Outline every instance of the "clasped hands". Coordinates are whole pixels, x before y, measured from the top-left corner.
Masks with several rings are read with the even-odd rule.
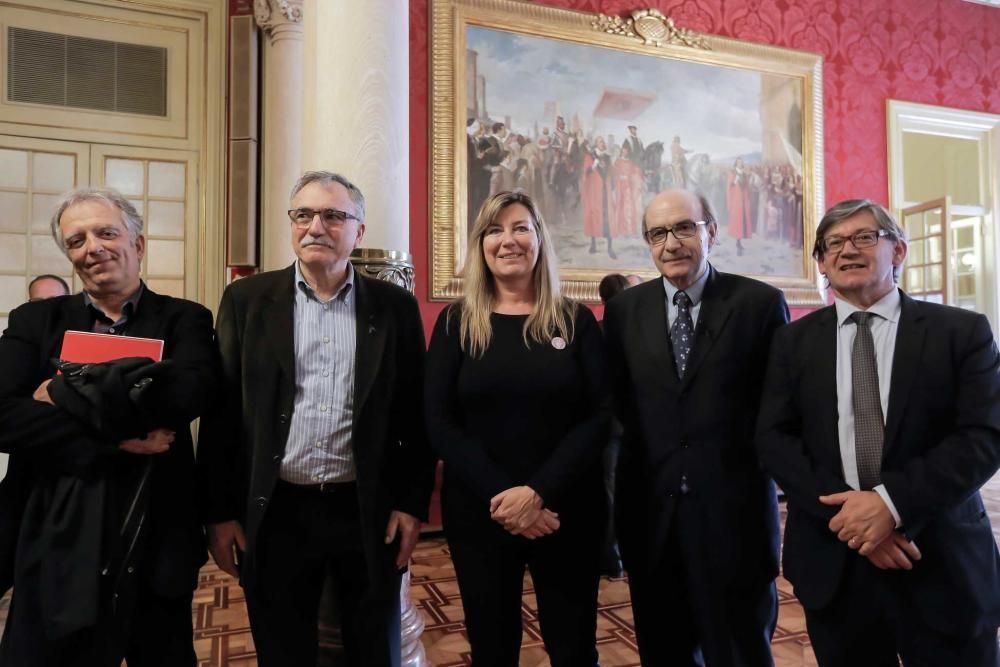
[[[557,514],[543,507],[543,500],[534,490],[527,486],[517,486],[505,490],[493,497],[490,502],[490,513],[493,520],[499,523],[511,534],[533,539],[550,534],[558,530],[560,523]]]
[[[839,506],[841,510],[829,521],[828,528],[851,549],[868,558],[871,563],[880,569],[897,569],[912,570],[913,562],[921,559],[921,554],[915,543],[895,529],[895,520],[879,493],[872,491],[849,491],[819,497],[820,502],[829,506]]]

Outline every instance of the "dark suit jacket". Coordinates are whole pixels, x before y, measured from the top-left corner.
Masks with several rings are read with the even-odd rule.
[[[11,453],[8,474],[0,485],[0,561],[4,561],[0,581],[9,583],[10,556],[29,545],[17,544],[17,516],[33,486],[46,483],[53,475],[66,474],[86,477],[103,473],[135,455],[118,452],[117,443],[109,441],[56,406],[34,400],[31,396],[40,383],[56,374],[49,359],[58,358],[65,330],[90,331],[92,321],[81,294],[24,304],[11,313],[8,327],[0,341],[0,451]],[[165,359],[174,360],[170,374],[155,382],[157,412],[152,419],[177,433],[169,451],[154,456],[147,533],[141,569],[158,593],[176,596],[191,592],[197,584],[197,572],[206,559],[205,544],[197,509],[194,479],[194,450],[189,426],[215,394],[218,368],[210,312],[196,303],[155,294],[146,287],[128,327],[128,336],[163,339]]]
[[[905,533],[916,542],[924,557],[910,571],[900,575],[930,624],[946,632],[974,633],[996,627],[1000,619],[1000,560],[978,489],[1000,467],[1000,358],[986,317],[958,309],[913,300],[903,294],[894,355],[883,451],[882,480],[901,517]],[[831,306],[815,312],[780,330],[775,337],[758,426],[757,444],[762,462],[789,497],[784,550],[784,572],[806,608],[823,608],[837,592],[846,559],[856,557],[826,526],[837,510],[819,503],[819,495],[846,491],[839,449],[836,374],[836,310]]]
[[[276,483],[289,432],[295,393],[293,328],[294,290],[294,265],[285,269],[259,274],[233,283],[224,292],[217,319],[217,337],[223,365],[224,397],[217,410],[204,419],[199,457],[199,473],[206,524],[238,519],[245,529],[248,545],[240,576],[245,587],[254,586],[254,552],[260,523]],[[365,551],[373,583],[382,579],[389,560],[383,534],[391,511],[397,509],[425,519],[433,481],[434,462],[425,437],[422,403],[424,338],[417,302],[408,292],[390,284],[355,273],[357,335],[352,446],[356,470]]]
[[[781,291],[757,281],[711,270],[703,294],[690,361],[683,381],[678,379],[669,340],[663,280],[654,280],[629,289],[608,303],[604,323],[617,414],[624,427],[616,488],[618,533],[627,570],[658,565],[679,496],[687,503],[695,503],[703,518],[701,541],[710,546],[705,555],[712,570],[727,581],[764,581],[777,574],[778,546],[777,506],[773,483],[760,472],[752,441],[767,352],[773,332],[788,320],[788,311]]]

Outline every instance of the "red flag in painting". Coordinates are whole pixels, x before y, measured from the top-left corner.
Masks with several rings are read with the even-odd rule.
[[[656,95],[621,89],[605,88],[603,93],[593,113],[594,118],[606,118],[630,121],[638,118],[656,99]]]

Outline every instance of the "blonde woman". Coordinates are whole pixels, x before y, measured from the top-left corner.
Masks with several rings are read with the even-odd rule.
[[[553,667],[597,665],[595,634],[600,548],[605,511],[600,456],[607,439],[610,413],[606,398],[601,335],[591,311],[561,296],[554,250],[537,206],[528,195],[501,191],[485,201],[474,224],[464,271],[464,296],[441,313],[432,335],[427,362],[427,417],[430,440],[444,462],[443,519],[459,585],[475,667],[517,667],[520,646],[522,581],[526,567],[531,572],[543,639]]]

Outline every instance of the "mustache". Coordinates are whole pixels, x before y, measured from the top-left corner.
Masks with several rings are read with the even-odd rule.
[[[317,237],[307,234],[300,242],[300,247],[306,247],[314,245],[318,245],[333,249],[335,247],[330,240],[322,237]]]

